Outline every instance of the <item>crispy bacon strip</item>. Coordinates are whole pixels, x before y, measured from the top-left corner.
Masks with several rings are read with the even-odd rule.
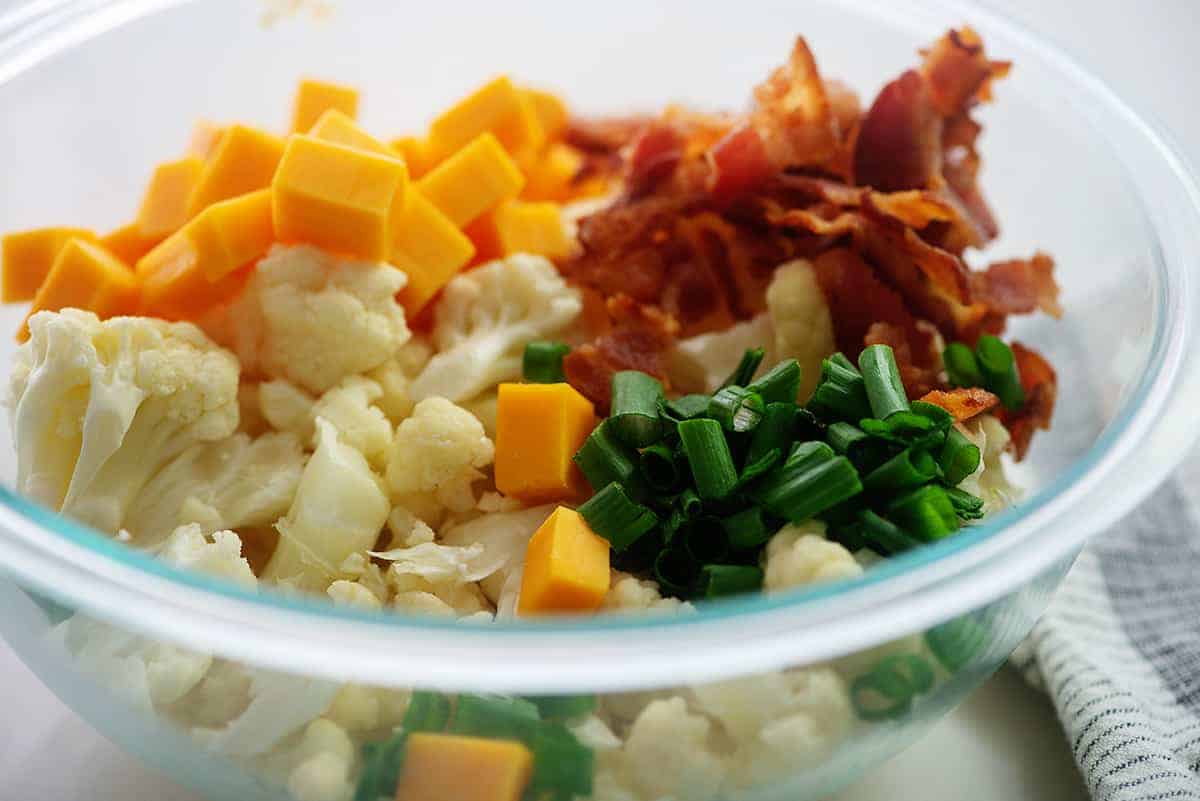
[[[798,37],[787,63],[773,72],[754,92],[756,107],[751,116],[752,123],[762,138],[771,162],[778,167],[823,165],[836,155],[841,139],[838,123],[812,53],[803,37]],[[839,103],[845,104],[845,98],[839,95]]]
[[[942,115],[951,116],[978,102],[990,100],[992,81],[1007,75],[1011,68],[1011,62],[990,61],[986,58],[982,40],[972,28],[965,27],[948,32],[923,53],[925,59],[921,70],[931,86],[933,103]]]
[[[927,393],[938,384],[942,367],[938,346],[939,340],[934,329],[922,321],[916,321],[911,330],[892,323],[876,322],[869,328],[863,342],[865,346],[884,344],[892,347],[902,382],[910,398],[915,398]]]
[[[627,191],[631,197],[638,197],[649,193],[660,183],[672,175],[684,155],[684,137],[675,127],[661,122],[654,122],[645,127],[633,141],[627,164],[626,177]]]
[[[1048,430],[1057,398],[1057,376],[1055,370],[1040,354],[1018,342],[1013,342],[1011,346],[1015,357],[1026,399],[1021,409],[1014,413],[1001,410],[999,416],[1009,431],[1012,438],[1010,446],[1017,460],[1023,459],[1027,452],[1034,433],[1038,430]]]
[[[775,171],[762,138],[756,129],[749,125],[743,125],[730,132],[715,144],[706,154],[710,170],[708,190],[710,196],[718,206],[725,206],[764,184]]]
[[[989,307],[990,312],[1004,315],[1013,314],[1025,314],[1040,310],[1055,318],[1061,317],[1062,309],[1058,301],[1059,288],[1053,277],[1054,261],[1049,255],[1038,251],[1031,259],[1005,261],[994,263],[984,272],[976,272],[971,275],[971,289],[975,298]]]
[[[928,83],[917,70],[909,70],[881,90],[861,124],[855,147],[854,182],[886,192],[928,188],[941,170],[941,151],[942,119],[933,105]]]
[[[944,409],[952,415],[956,421],[962,422],[989,411],[999,405],[999,398],[992,393],[981,388],[957,388],[950,390],[933,390],[920,397],[921,401],[931,403]]]

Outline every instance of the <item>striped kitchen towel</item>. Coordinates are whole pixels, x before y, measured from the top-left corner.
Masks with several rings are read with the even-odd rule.
[[[1031,637],[1015,655],[1012,663],[1051,696],[1091,795],[1098,801],[1200,800],[1200,506],[1193,497],[1200,471],[1192,458],[1178,476],[1111,531],[1099,537],[1083,552]]]

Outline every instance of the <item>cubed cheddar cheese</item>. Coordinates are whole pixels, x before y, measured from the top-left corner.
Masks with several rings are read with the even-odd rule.
[[[486,132],[441,163],[417,182],[417,188],[457,226],[464,226],[500,203],[518,195],[524,184],[524,177],[517,166],[492,134]]]
[[[147,237],[142,234],[137,222],[131,222],[107,233],[99,238],[99,244],[131,267],[140,259],[149,252],[162,241],[164,237]]]
[[[189,219],[189,206],[191,195],[198,183],[205,164],[203,159],[193,156],[159,165],[154,172],[146,190],[136,218],[136,223],[141,234],[145,239],[163,238],[179,229]]]
[[[305,135],[293,135],[290,139],[272,185],[275,232],[280,241],[310,243],[331,251],[367,260],[387,260],[391,246],[393,209],[402,208],[408,181],[406,168],[403,161]]]
[[[207,308],[230,297],[242,283],[244,276],[237,273],[239,269],[264,255],[274,240],[271,190],[265,189],[213,204],[137,262],[137,273],[142,279],[142,309],[147,313],[171,319],[193,319]]]
[[[533,754],[522,742],[425,732],[415,732],[408,737],[395,797],[396,801],[520,801],[531,779],[533,767]]]
[[[393,222],[393,234],[390,261],[406,273],[408,281],[398,298],[410,319],[416,317],[442,287],[470,262],[475,251],[470,239],[418,191],[407,192],[403,203]]]
[[[402,154],[391,147],[363,131],[353,119],[337,109],[331,109],[321,116],[309,132],[312,137],[393,158],[402,158]]]
[[[401,154],[407,164],[411,179],[418,179],[422,177],[435,167],[438,163],[427,140],[423,138],[414,136],[406,136],[393,139],[390,143],[390,147]]]
[[[574,510],[559,506],[533,535],[528,543],[518,603],[518,614],[528,616],[561,613],[577,613],[592,612],[599,608],[609,588],[610,576],[610,547],[608,542],[593,532],[579,513]]]
[[[235,124],[229,127],[221,137],[216,150],[206,164],[189,201],[188,215],[193,217],[211,204],[270,186],[284,150],[284,141],[280,137],[247,126]]]
[[[521,196],[524,200],[565,203],[573,197],[575,180],[584,166],[584,158],[578,150],[564,143],[554,143],[548,147],[526,172],[527,182]]]
[[[194,127],[189,142],[187,154],[207,161],[215,154],[226,129],[225,127],[206,120],[199,120]]]
[[[330,110],[336,110],[352,119],[357,117],[359,94],[355,88],[317,80],[308,79],[301,81],[294,101],[291,132],[307,133],[323,114]]]
[[[31,230],[9,234],[0,238],[0,265],[2,269],[2,279],[0,283],[0,301],[7,303],[23,302],[31,300],[45,280],[64,245],[73,238],[95,240],[93,232],[81,228],[52,227]]]
[[[494,230],[494,240],[501,256],[523,253],[537,254],[553,260],[565,259],[575,251],[576,244],[562,215],[560,205],[549,202],[531,202],[509,201],[501,204],[482,219],[488,221]]]
[[[539,503],[580,498],[586,489],[586,484],[572,458],[596,425],[594,405],[569,384],[526,384],[506,383],[499,386],[497,407],[495,476],[498,491],[528,503]]]
[[[79,238],[71,238],[63,245],[49,272],[33,300],[29,316],[40,311],[56,311],[66,308],[78,308],[92,311],[102,318],[134,313],[138,304],[138,281],[133,271],[113,255],[95,243]],[[24,341],[28,336],[27,317],[17,334],[18,341]]]
[[[462,148],[481,134],[491,132],[511,154],[540,149],[543,139],[540,123],[533,104],[520,93],[507,76],[500,76],[487,83],[438,116],[430,126],[428,140],[436,158],[445,158]]]
[[[475,254],[470,266],[478,266],[502,257],[503,253],[495,223],[494,210],[484,214],[463,228],[463,232],[471,241],[475,250]]]
[[[517,90],[527,100],[539,122],[544,140],[548,143],[560,141],[566,132],[568,121],[568,112],[564,103],[558,95],[547,91],[528,87]]]

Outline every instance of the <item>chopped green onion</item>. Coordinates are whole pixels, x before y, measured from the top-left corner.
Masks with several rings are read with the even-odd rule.
[[[945,489],[946,494],[958,515],[961,519],[968,520],[981,519],[984,515],[983,509],[984,505],[983,500],[961,489],[951,487]]]
[[[933,666],[922,656],[916,653],[900,653],[886,656],[877,663],[873,670],[893,673],[902,676],[916,695],[924,694],[933,688],[935,677]]]
[[[985,381],[974,352],[969,346],[960,342],[948,344],[943,352],[943,362],[950,384],[956,387],[985,387]]]
[[[763,400],[758,394],[740,386],[732,385],[720,389],[710,400],[707,416],[719,422],[726,430],[739,433],[749,431],[756,427],[762,416],[764,409]]]
[[[579,507],[577,511],[595,533],[609,541],[615,551],[624,551],[638,539],[658,525],[658,519],[654,512],[630,499],[621,485],[612,481]]]
[[[834,458],[836,454],[828,444],[818,441],[795,443],[784,465],[784,470],[801,470],[818,465]]]
[[[938,464],[928,452],[908,449],[894,456],[863,478],[863,486],[865,490],[874,492],[883,491],[892,491],[920,486],[929,482],[936,476]]]
[[[684,544],[689,554],[695,562],[702,565],[721,561],[729,553],[729,543],[720,519],[710,516],[703,516],[690,522],[683,529],[685,533]]]
[[[649,488],[659,493],[667,494],[679,490],[683,477],[683,473],[677,460],[675,450],[666,444],[658,443],[644,449],[640,455],[640,464],[642,475]]]
[[[895,412],[905,411],[909,410],[909,403],[905,389],[901,380],[893,349],[887,345],[878,344],[866,347],[859,356],[858,365],[864,381],[866,393],[872,410],[872,417],[885,420]]]
[[[523,354],[522,367],[523,381],[530,383],[559,383],[565,381],[563,366],[564,357],[570,352],[570,347],[564,343],[551,341],[535,341],[527,344]]]
[[[938,405],[918,400],[911,402],[910,407],[911,412],[929,420],[934,430],[944,430],[950,428],[954,422],[954,417],[945,409]]]
[[[481,737],[526,740],[532,737],[541,722],[538,707],[525,699],[502,696],[463,694],[458,696],[453,718],[448,729],[452,733]]]
[[[794,465],[790,463],[766,476],[754,490],[754,495],[769,511],[794,523],[802,522],[862,492],[862,485],[857,472],[847,458],[839,456],[827,459],[814,466],[802,462]]]
[[[445,694],[422,691],[414,691],[402,723],[403,728],[407,731],[437,732],[443,730],[450,717],[451,706],[449,698]]]
[[[595,428],[573,458],[593,489],[599,491],[612,482],[616,482],[628,488],[636,488],[638,476],[637,466],[638,454],[619,440],[611,429],[609,420],[605,420]]]
[[[663,389],[660,381],[645,373],[631,370],[614,373],[612,380],[612,398],[610,415],[608,422],[614,434],[628,445],[637,448],[648,446],[659,440],[662,435],[662,427],[659,416],[659,406],[663,396]]]
[[[990,335],[984,335],[979,338],[976,348],[976,357],[988,390],[997,395],[1005,408],[1011,411],[1019,410],[1025,403],[1025,394],[1021,383],[1017,364],[1011,348],[997,337]]]
[[[934,655],[948,672],[957,673],[968,665],[978,652],[988,644],[990,634],[985,624],[976,615],[972,614],[956,618],[928,630],[924,636],[925,641]]]
[[[870,547],[865,537],[862,524],[856,520],[839,520],[835,523],[831,522],[827,526],[827,530],[829,539],[840,544],[848,550],[853,552]]]
[[[803,441],[818,440],[824,438],[824,427],[813,412],[807,408],[796,406],[795,411],[795,416],[793,430],[791,439]]]
[[[557,801],[571,801],[577,798],[589,798],[593,795],[594,751],[579,742],[569,729],[558,723],[542,724],[526,742],[533,754],[534,768],[524,798]]]
[[[738,487],[745,487],[770,471],[782,459],[782,453],[778,448],[772,449],[761,455],[754,461],[748,461],[738,478]]]
[[[793,439],[792,432],[794,421],[798,407],[793,403],[774,402],[766,404],[762,419],[754,429],[746,455],[746,465],[756,463],[772,450],[778,450],[782,452]]]
[[[870,510],[861,511],[858,518],[858,533],[862,540],[874,550],[885,556],[895,555],[922,545],[922,542],[906,533],[893,523]]]
[[[939,423],[920,410],[895,412],[886,421],[868,418],[860,421],[859,425],[864,432],[878,439],[898,445],[922,449],[930,449],[941,446],[945,439],[945,429],[941,428]]]
[[[851,702],[857,716],[864,721],[879,721],[897,718],[907,713],[911,707],[914,697],[913,689],[905,675],[894,671],[873,669],[853,680],[850,689]]]
[[[950,428],[947,432],[947,437],[938,458],[944,481],[951,486],[956,486],[967,477],[974,473],[980,464],[981,458],[980,449],[956,428]]]
[[[543,718],[557,720],[568,720],[582,717],[594,711],[597,705],[597,699],[594,694],[576,695],[531,696],[526,699],[535,705]]]
[[[736,565],[708,564],[701,569],[701,585],[704,596],[710,599],[725,596],[747,593],[759,590],[762,586],[764,574],[762,569],[756,566]]]
[[[850,423],[838,422],[828,426],[825,432],[825,439],[833,448],[836,453],[846,456],[859,471],[865,473],[882,463],[891,451],[889,446],[868,435],[863,431]]]
[[[794,408],[800,388],[802,374],[801,367],[796,359],[788,359],[778,364],[758,379],[746,385],[747,389],[760,394],[765,404],[778,403],[785,403]]]
[[[678,495],[678,507],[688,519],[696,518],[703,513],[703,502],[695,490],[689,487]]]
[[[754,506],[724,518],[721,522],[730,546],[736,550],[745,550],[758,547],[766,543],[771,537],[773,532],[761,507]]]
[[[362,750],[363,758],[363,765],[354,795],[354,801],[377,801],[381,798],[394,798],[405,759],[408,730],[403,730],[385,740],[364,745]]]
[[[958,518],[953,506],[943,489],[934,485],[928,485],[909,492],[893,500],[888,506],[888,514],[891,520],[912,536],[924,542],[931,542],[946,537],[958,529]]]
[[[661,589],[666,594],[686,597],[698,573],[699,567],[685,548],[673,546],[661,551],[655,560],[653,574]]]
[[[710,396],[702,394],[688,394],[670,401],[666,403],[666,409],[669,414],[682,421],[702,416],[707,412]]]
[[[655,559],[659,553],[665,546],[669,532],[665,525],[640,537],[625,551],[611,553],[612,566],[620,570],[633,573],[649,571],[652,567]]]
[[[729,494],[737,485],[737,473],[730,450],[720,423],[710,419],[692,419],[679,424],[679,435],[692,472],[697,492],[702,499],[720,499]]]
[[[831,421],[841,420],[854,422],[871,416],[871,409],[863,377],[856,367],[842,353],[823,360],[819,382],[807,407],[819,417]]]
[[[730,376],[721,384],[721,388],[733,385],[744,387],[751,382],[766,353],[762,347],[745,351],[738,365]]]
[[[844,422],[837,422],[830,425],[826,430],[826,440],[836,453],[848,456],[853,447],[869,439],[867,434],[852,424]]]

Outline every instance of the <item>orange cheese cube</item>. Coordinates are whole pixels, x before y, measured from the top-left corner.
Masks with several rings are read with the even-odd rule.
[[[141,234],[148,239],[165,237],[181,227],[189,217],[189,202],[205,164],[200,157],[190,156],[183,159],[162,164],[157,167],[148,185],[136,218],[136,223]]]
[[[502,257],[503,253],[495,223],[494,210],[484,214],[463,228],[463,232],[473,244],[475,249],[475,256],[472,260],[471,265],[478,266]]]
[[[464,226],[501,202],[516,196],[524,185],[524,178],[519,169],[492,134],[486,132],[448,158],[417,182],[418,189],[456,225]]]
[[[543,141],[542,129],[532,103],[526,101],[508,77],[500,76],[487,83],[436,118],[429,128],[429,142],[434,153],[439,158],[445,158],[486,132],[491,132],[505,149],[514,154],[524,150],[540,148]]]
[[[534,534],[528,543],[518,603],[518,615],[578,612],[592,612],[599,608],[608,590],[610,581],[610,547],[608,541],[595,534],[577,511],[559,506]]]
[[[564,143],[556,143],[549,146],[530,167],[527,172],[527,183],[521,195],[522,199],[536,201],[549,201],[564,203],[572,198],[574,181],[584,166],[584,157],[578,150]]]
[[[537,503],[578,498],[585,492],[586,484],[572,458],[596,425],[594,405],[569,384],[526,384],[506,383],[499,386],[497,406],[495,475],[497,488],[501,493],[528,503]]]
[[[409,281],[398,297],[410,319],[416,316],[446,283],[472,260],[475,250],[469,238],[461,231],[426,198],[418,192],[408,192],[401,209],[393,221],[393,234],[390,261],[406,273]]]
[[[569,115],[565,104],[559,96],[550,92],[534,88],[525,87],[518,90],[522,97],[526,99],[539,122],[545,142],[556,142],[562,139],[567,129]]]
[[[390,251],[393,207],[401,208],[408,180],[406,168],[402,161],[304,135],[291,136],[272,186],[275,230],[280,241],[311,243],[329,250],[368,260],[386,260]]]
[[[533,754],[524,744],[515,741],[423,732],[415,732],[408,737],[396,794],[396,801],[520,801],[532,776]]]
[[[164,237],[144,237],[136,221],[122,226],[102,236],[99,240],[99,244],[129,266],[133,266],[140,259],[161,242]]]
[[[309,133],[316,138],[393,158],[402,158],[402,154],[366,133],[347,115],[336,109],[331,109],[322,115],[314,125]]]
[[[95,240],[95,235],[88,230],[76,228],[53,227],[30,230],[6,235],[0,238],[0,262],[2,266],[2,279],[0,283],[0,302],[11,303],[31,300],[45,280],[64,245],[73,238]]]
[[[496,239],[502,254],[529,253],[545,256],[550,259],[565,259],[575,251],[576,244],[565,223],[558,204],[547,202],[531,203],[508,200],[489,214],[496,233]]]
[[[215,154],[226,129],[218,124],[204,120],[199,120],[194,127],[189,142],[187,154],[207,161]]]
[[[284,149],[284,142],[280,137],[242,125],[231,125],[224,134],[215,152],[205,166],[189,201],[188,213],[191,218],[211,204],[270,186]]]
[[[330,110],[337,110],[352,119],[357,117],[359,94],[355,88],[311,79],[301,81],[294,101],[291,132],[307,133],[323,114]]]
[[[396,138],[390,142],[391,148],[400,153],[406,162],[411,178],[417,179],[422,177],[437,165],[438,161],[435,157],[426,139],[413,136]]]
[[[100,246],[80,238],[71,238],[64,244],[33,301],[29,316],[40,311],[56,311],[66,308],[78,308],[92,311],[102,318],[134,313],[137,307],[139,291],[137,278],[130,268]],[[18,341],[24,341],[28,336],[27,317],[17,334]]]
[[[148,313],[172,319],[194,318],[206,308],[229,297],[241,284],[243,275],[232,276],[239,269],[264,255],[274,240],[271,190],[265,189],[214,204],[137,262],[137,273],[142,279],[142,309]]]

